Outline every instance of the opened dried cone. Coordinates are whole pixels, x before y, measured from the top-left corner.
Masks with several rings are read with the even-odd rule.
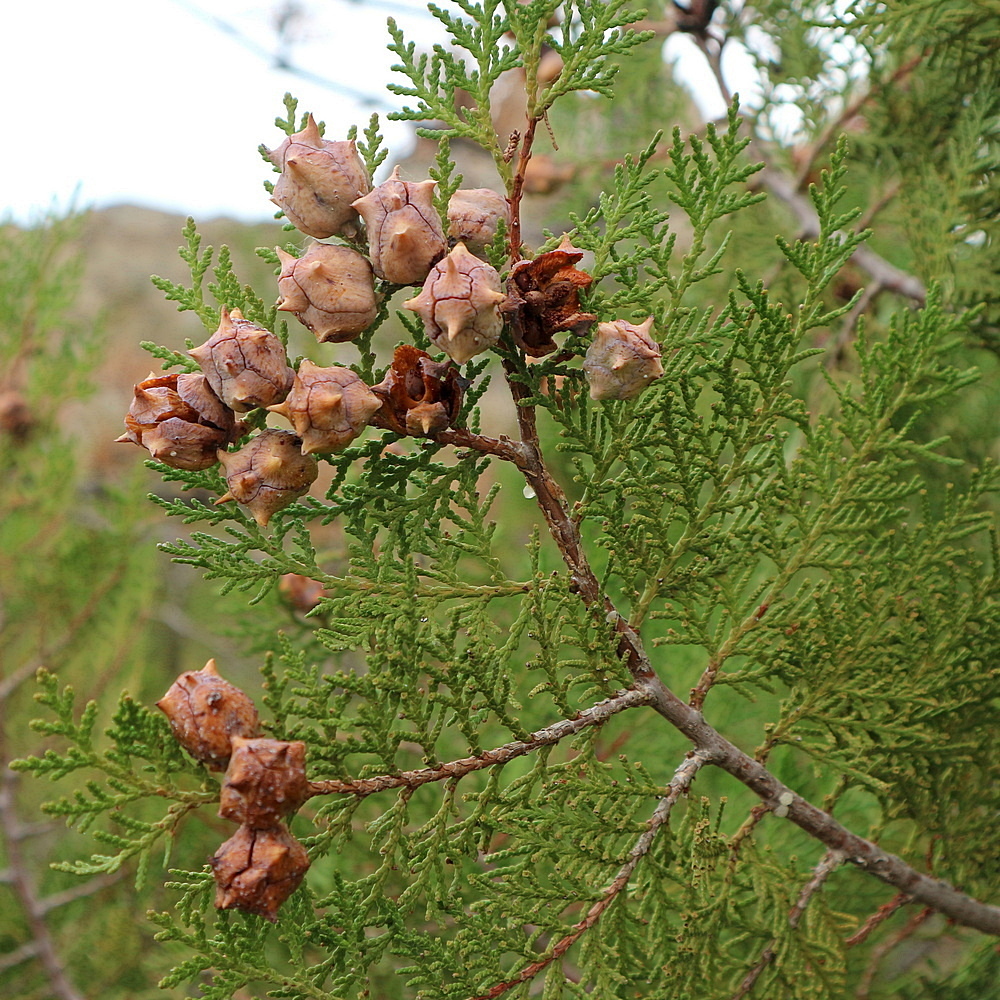
[[[126,433],[115,440],[120,443],[131,442],[147,449],[154,458],[174,468],[191,471],[206,469],[216,463],[218,449],[238,439],[243,430],[232,411],[220,400],[203,374],[187,373],[158,376],[151,372],[147,379],[135,385],[132,403],[125,417]]]
[[[463,392],[468,383],[450,362],[436,362],[425,352],[411,345],[403,344],[396,348],[391,366],[381,383],[372,387],[372,391],[382,402],[382,407],[370,418],[373,425],[391,430],[400,435],[430,435],[451,426],[460,411]]]
[[[540,357],[557,350],[553,335],[561,331],[583,333],[596,322],[597,316],[581,311],[579,292],[589,287],[593,278],[573,265],[582,260],[583,252],[571,246],[566,236],[560,246],[529,261],[520,261],[512,267],[507,284],[508,297],[501,309],[509,318],[515,342],[530,356]]]

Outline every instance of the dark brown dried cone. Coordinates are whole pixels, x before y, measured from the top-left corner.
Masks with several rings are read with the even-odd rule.
[[[245,319],[239,309],[230,312],[223,306],[219,327],[209,340],[188,352],[198,363],[216,395],[234,411],[241,412],[278,403],[284,399],[291,387],[295,373],[288,365],[284,347],[278,337],[266,329]]]
[[[428,354],[411,345],[404,344],[396,348],[392,364],[383,381],[371,390],[382,401],[382,407],[371,417],[371,423],[375,426],[391,430],[400,435],[429,435],[450,426],[458,415],[466,382],[452,364],[435,362]]]
[[[269,158],[283,172],[274,187],[272,201],[282,209],[291,223],[303,233],[321,239],[337,234],[352,236],[357,232],[357,212],[351,203],[370,191],[370,182],[353,140],[331,141],[323,139],[311,114],[305,128],[289,137],[275,150],[268,152]]]
[[[364,256],[349,247],[316,243],[299,259],[279,248],[275,248],[282,267],[278,282],[280,297],[276,305],[278,310],[292,312],[315,336],[319,343],[350,341],[373,324],[378,312],[378,307],[371,264]]]
[[[582,251],[574,250],[565,238],[559,248],[540,255],[532,261],[520,261],[513,266],[507,284],[508,297],[501,309],[509,318],[515,342],[531,357],[541,357],[557,349],[552,335],[561,331],[583,333],[596,322],[597,316],[581,311],[578,294],[592,283],[593,277],[573,266],[583,258]]]
[[[212,770],[224,771],[231,755],[231,741],[236,737],[253,737],[260,733],[258,714],[252,700],[242,691],[221,677],[216,668],[215,662],[212,658],[202,670],[182,673],[156,706],[167,716],[174,735],[183,748]]]
[[[216,855],[209,859],[216,885],[215,908],[220,909],[237,909],[260,916],[275,923],[279,908],[299,885],[309,867],[307,852],[282,823],[268,830],[255,830],[241,825],[236,833],[220,847]]]
[[[232,742],[232,753],[221,793],[219,816],[255,829],[265,829],[273,827],[303,804],[309,796],[309,785],[305,770],[305,744],[299,741],[289,742],[268,738],[247,738],[235,737]]]
[[[353,371],[342,366],[320,367],[305,358],[301,363],[292,389],[284,403],[268,408],[288,419],[302,440],[302,450],[306,455],[316,452],[340,452],[368,426],[371,417],[380,407],[381,401]]]
[[[259,526],[266,527],[272,515],[288,506],[307,492],[318,475],[318,466],[315,459],[301,453],[301,439],[288,431],[266,429],[235,453],[219,452],[218,457],[224,468],[228,491],[214,502],[218,504],[233,500],[246,507]]]
[[[117,442],[131,442],[146,448],[154,458],[172,467],[192,471],[209,468],[217,462],[217,450],[238,439],[243,429],[232,411],[220,401],[204,375],[195,373],[173,374],[157,377],[152,372],[148,378],[134,387],[134,398],[125,419],[126,433],[118,438]]]

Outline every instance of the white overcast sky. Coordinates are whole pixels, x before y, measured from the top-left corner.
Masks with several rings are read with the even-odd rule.
[[[255,150],[261,141],[272,147],[283,139],[272,121],[282,110],[282,95],[290,90],[300,98],[300,106],[326,121],[329,137],[340,138],[351,124],[365,125],[373,109],[385,114],[396,100],[385,88],[395,58],[387,49],[386,16],[394,16],[408,37],[424,48],[441,38],[442,28],[418,0],[297,0],[303,14],[290,55],[297,66],[341,86],[339,91],[275,68],[275,12],[286,0],[13,0],[2,6],[0,68],[0,216],[25,224],[52,208],[103,206],[130,203],[206,218],[226,215],[249,221],[271,218],[274,211],[261,185],[269,171]],[[409,126],[389,123],[385,136],[395,151],[404,152],[409,140]],[[379,101],[375,107],[351,96],[354,91]]]

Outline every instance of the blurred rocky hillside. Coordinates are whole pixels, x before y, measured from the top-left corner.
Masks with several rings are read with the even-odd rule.
[[[183,217],[132,206],[119,206],[87,213],[82,231],[83,265],[76,316],[85,324],[97,324],[104,334],[105,351],[95,373],[96,393],[81,407],[74,407],[66,419],[67,431],[83,439],[83,447],[92,452],[95,468],[109,472],[134,468],[140,450],[112,442],[122,429],[122,418],[129,405],[133,384],[161,365],[138,346],[144,339],[182,351],[188,338],[199,344],[207,335],[194,313],[180,312],[152,283],[149,276],[156,274],[177,282],[190,283],[187,267],[176,252],[184,241],[181,233],[186,221]],[[288,239],[278,222],[248,225],[225,218],[198,224],[204,246],[229,245],[238,277],[262,290],[274,282],[272,267],[254,254],[255,246],[273,246]]]

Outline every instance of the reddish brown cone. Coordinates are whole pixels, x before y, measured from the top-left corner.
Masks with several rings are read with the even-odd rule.
[[[212,770],[224,771],[231,755],[231,742],[234,737],[253,737],[259,733],[259,719],[253,702],[246,694],[219,675],[213,658],[202,669],[181,674],[157,705],[167,717],[174,735],[183,748]]]
[[[216,885],[215,907],[219,909],[237,909],[260,916],[275,923],[279,908],[299,885],[309,867],[307,852],[282,823],[272,829],[256,830],[244,825],[220,847],[216,855],[209,859]]]
[[[195,373],[173,374],[157,377],[152,372],[148,378],[134,387],[134,398],[125,419],[126,433],[118,438],[117,442],[131,442],[146,448],[154,458],[172,467],[192,471],[208,468],[215,464],[217,450],[238,439],[243,429],[233,413],[216,395],[204,375]]]
[[[370,418],[373,425],[391,430],[400,435],[424,435],[431,434],[450,426],[458,415],[466,382],[450,362],[434,362],[429,355],[413,346],[404,344],[396,348],[392,364],[381,384],[372,387],[372,391],[382,402],[382,407]]]
[[[596,322],[597,316],[580,311],[579,293],[592,283],[593,277],[573,266],[582,259],[584,253],[571,247],[565,237],[560,247],[529,261],[520,261],[513,266],[507,284],[508,298],[500,308],[509,318],[515,342],[530,356],[540,357],[555,351],[557,346],[552,338],[555,333],[562,331],[582,333]]]
[[[290,813],[298,809],[309,796],[309,786],[305,770],[305,744],[299,741],[289,742],[268,738],[251,738],[233,737],[232,753],[221,793],[219,816],[255,829],[266,829],[276,826]]]

